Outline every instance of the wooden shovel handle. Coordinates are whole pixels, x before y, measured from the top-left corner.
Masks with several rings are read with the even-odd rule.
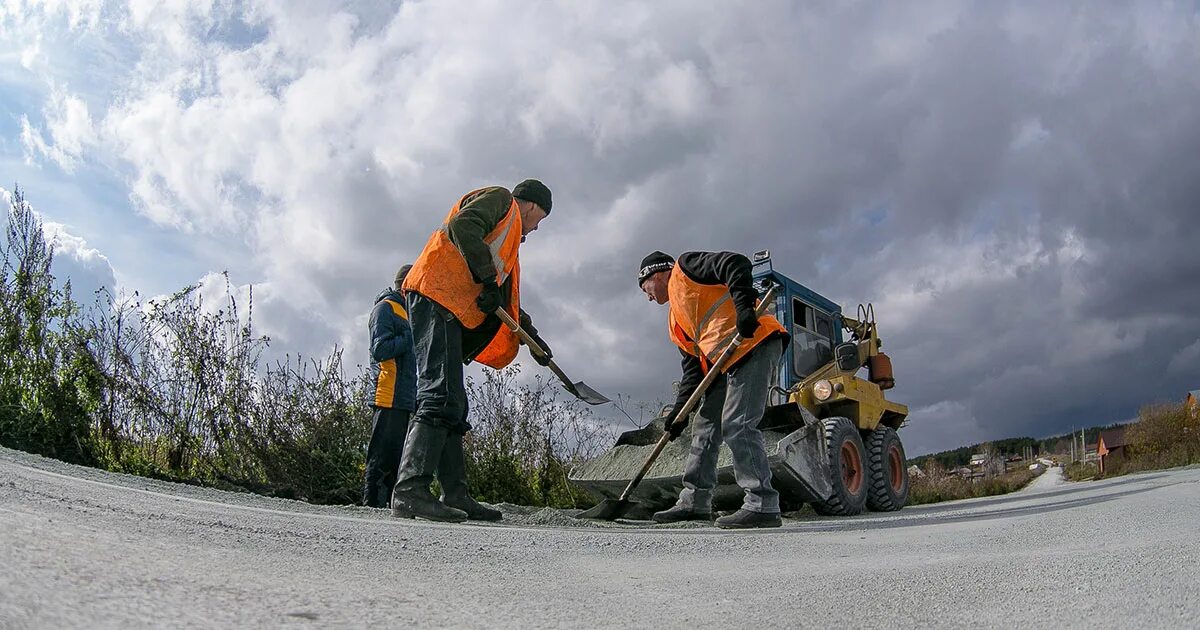
[[[497,308],[494,313],[511,329],[515,332],[525,345],[527,345],[534,354],[540,357],[546,357],[547,353],[503,308]],[[580,396],[578,390],[567,375],[562,371],[552,359],[547,358],[546,366],[559,378],[569,392],[578,397]]]
[[[501,307],[499,307],[494,312],[531,350],[533,352],[540,356],[546,356],[545,350],[522,328],[518,322]]]

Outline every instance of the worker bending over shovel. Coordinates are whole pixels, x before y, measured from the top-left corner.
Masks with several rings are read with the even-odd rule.
[[[440,228],[432,235],[403,283],[413,335],[417,370],[417,404],[406,440],[391,504],[393,516],[453,522],[469,519],[499,521],[502,513],[479,503],[469,495],[463,448],[463,436],[470,429],[463,366],[473,360],[498,370],[508,365],[518,353],[519,337],[494,314],[498,308],[504,308],[546,352],[534,358],[540,362],[548,361],[551,353],[519,306],[519,246],[551,211],[551,192],[541,181],[531,179],[521,182],[511,192],[503,187],[489,187],[469,192],[453,206]],[[429,492],[435,472],[443,493],[440,501]]]
[[[739,511],[715,520],[720,528],[780,527],[781,523],[778,492],[773,488],[764,437],[758,427],[765,411],[773,370],[780,360],[788,334],[773,315],[755,315],[757,293],[752,284],[752,264],[746,256],[730,252],[690,252],[682,254],[677,262],[665,253],[656,251],[643,258],[638,276],[639,286],[652,302],[669,305],[669,335],[683,355],[683,372],[676,403],[666,419],[666,428],[676,440],[689,421],[676,415],[736,333],[745,339],[707,391],[700,406],[683,477],[683,488],[675,507],[655,513],[652,520],[661,523],[712,519],[712,496],[717,480],[717,460],[722,439],[730,445],[736,481],[746,494]]]

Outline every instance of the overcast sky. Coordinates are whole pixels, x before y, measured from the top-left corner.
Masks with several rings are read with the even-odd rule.
[[[365,320],[373,297],[420,248],[457,198],[474,187],[541,177],[554,191],[555,211],[522,248],[524,302],[567,372],[606,393],[667,400],[679,357],[665,336],[666,309],[646,303],[633,277],[648,250],[772,250],[777,268],[852,311],[859,302],[872,302],[899,382],[891,397],[911,406],[910,424],[902,431],[910,456],[1006,435],[1043,435],[1130,418],[1146,402],[1180,399],[1200,384],[1200,22],[1197,2],[837,2],[396,2],[136,0],[125,3],[7,0],[0,4],[0,184],[19,183],[60,240],[59,270],[85,289],[103,285],[161,295],[228,269],[235,284],[255,286],[257,324],[273,338],[273,351],[322,355],[337,343],[356,364],[365,360]]]

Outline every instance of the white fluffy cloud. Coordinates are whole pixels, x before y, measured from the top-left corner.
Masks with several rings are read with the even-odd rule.
[[[85,239],[72,233],[69,227],[47,220],[35,209],[34,211],[42,222],[43,234],[47,244],[53,248],[54,258],[52,271],[57,285],[61,287],[69,280],[71,284],[73,297],[80,303],[86,305],[92,304],[97,291],[103,288],[114,290],[115,284],[115,274],[112,266],[107,257],[97,249],[90,247]],[[12,192],[0,186],[0,203],[5,204],[2,226],[7,234],[8,222],[7,210],[12,199]]]
[[[34,127],[25,115],[21,120],[21,140],[28,161],[33,161],[39,157],[51,160],[68,172],[72,171],[86,148],[96,142],[97,136],[93,121],[85,102],[76,96],[56,87],[51,92],[50,100],[42,114],[46,122],[46,131]]]

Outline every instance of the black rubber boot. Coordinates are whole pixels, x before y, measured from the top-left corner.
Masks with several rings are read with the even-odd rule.
[[[463,447],[463,436],[459,434],[449,434],[446,439],[436,475],[443,492],[441,500],[445,505],[465,512],[470,520],[491,521],[498,521],[502,519],[502,512],[483,505],[470,496],[466,475],[465,458]]]
[[[658,523],[671,523],[689,521],[712,521],[712,513],[709,511],[698,511],[690,507],[675,506],[666,510],[657,512],[652,515],[652,520]]]
[[[774,528],[780,527],[782,523],[780,514],[755,512],[739,508],[735,513],[721,517],[716,520],[717,527],[724,529]]]
[[[380,486],[375,484],[364,485],[362,504],[367,507],[378,508],[387,507],[387,503],[384,499],[382,490]]]
[[[429,487],[446,442],[447,432],[444,428],[436,427],[423,423],[414,423],[407,438],[398,475],[398,480],[392,494],[392,516],[399,518],[420,518],[433,521],[448,522],[462,522],[468,518],[464,511],[445,506],[430,493]]]

